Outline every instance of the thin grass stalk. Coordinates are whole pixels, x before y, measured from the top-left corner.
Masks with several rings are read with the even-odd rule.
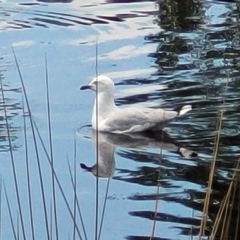
[[[225,210],[225,214],[224,221],[221,234],[221,238],[219,238],[224,240],[224,236],[226,235],[226,232],[228,232],[229,224],[228,226],[229,222],[229,215],[228,217],[229,211],[229,203],[231,195],[230,194],[232,191],[232,186],[231,189],[229,192],[229,196],[227,200]],[[224,92],[224,96],[226,95],[227,88],[229,80],[229,71],[227,71],[227,77],[228,75],[227,81]],[[223,100],[223,104],[225,104],[225,102],[226,98],[224,97]],[[227,221],[227,226],[225,226],[225,222]],[[231,215],[231,210],[230,212],[230,217]],[[234,177],[233,180],[231,181],[234,181]],[[234,174],[235,176],[235,173]]]
[[[211,236],[209,238],[210,240],[214,240],[215,238],[216,233],[218,229],[220,221],[222,220],[222,215],[225,209],[228,205],[227,205],[229,197],[230,197],[230,194],[232,190],[233,185],[233,181],[235,178],[236,173],[237,175],[237,168],[239,168],[240,162],[240,158],[239,160],[235,169],[236,169],[233,174],[233,179],[230,184],[228,190],[228,191],[223,200],[220,206],[218,213],[216,217],[216,221],[214,223],[212,230]]]
[[[223,111],[220,111],[220,117],[218,118],[217,129],[217,133],[215,146],[214,150],[213,159],[211,166],[209,177],[208,185],[205,199],[204,203],[203,214],[201,221],[200,229],[199,234],[199,240],[201,240],[201,238],[204,234],[206,226],[207,216],[209,205],[210,198],[212,185],[215,168],[215,166],[217,158],[219,143],[221,133],[222,125]]]
[[[227,195],[225,195],[219,209],[218,213],[216,217],[216,221],[215,221],[212,229],[211,236],[210,235],[209,240],[211,240],[215,239],[215,236],[219,225],[221,220],[222,220],[222,216],[226,205],[229,194],[229,193],[228,191]]]
[[[153,224],[151,233],[150,240],[152,240],[154,237],[156,226],[157,212],[159,199],[160,193],[160,171],[159,169],[157,184],[156,200],[154,209]]]
[[[9,200],[5,184],[3,181],[3,186],[6,200],[7,204],[8,211],[10,219],[12,230],[14,237],[15,240],[17,240],[17,236],[16,231],[13,220],[12,213],[10,206]]]
[[[110,181],[110,175],[108,178],[106,192],[105,191],[104,203],[103,207],[101,220],[100,223],[98,238],[98,240],[100,240],[101,234],[103,223],[104,218],[105,214],[106,206],[107,198],[109,189]]]
[[[19,224],[19,213],[18,210],[16,215],[17,217],[17,239],[19,240],[20,238]]]
[[[2,176],[0,176],[0,239],[2,239]]]
[[[98,168],[97,166],[96,175],[96,188],[95,205],[95,240],[97,240],[98,236],[98,215],[99,201],[98,197],[99,193],[99,181],[98,172]],[[99,131],[98,128],[98,82],[97,80],[96,89],[96,126],[97,130],[96,135],[96,159],[97,165],[98,167],[99,155],[99,150],[98,143],[99,139],[98,132]],[[96,57],[95,70],[96,78],[98,78],[98,39],[96,39]]]
[[[238,240],[239,223],[240,221],[239,222],[240,218],[240,190],[239,179],[239,175],[238,173],[238,177],[237,179],[239,188],[238,186],[238,210],[237,219],[236,223],[235,236],[234,240]]]
[[[50,157],[44,144],[43,140],[41,136],[38,128],[35,121],[33,119],[33,123],[35,128],[41,144],[48,161],[48,162],[53,170],[54,177],[56,181],[58,187],[68,210],[71,217],[75,225],[77,233],[80,239],[82,239],[78,226],[77,227],[76,222],[74,222],[74,217],[69,204],[67,200],[66,196],[61,185],[56,173],[52,165],[52,163]]]
[[[52,214],[53,216],[52,211],[52,201],[50,201],[50,240],[54,239],[53,238],[53,217]]]
[[[150,240],[151,240],[155,237],[154,236],[156,225],[157,213],[159,200],[160,188],[160,175],[161,177],[160,172],[161,174],[160,168],[159,170],[157,184],[156,200],[154,210],[154,219],[151,233]],[[162,147],[161,149],[161,156],[162,154]]]
[[[228,203],[232,185],[230,184],[228,191],[223,200],[221,204],[217,215],[216,218],[212,231],[210,238],[210,239],[214,239],[219,225],[220,221],[222,217],[222,215],[226,205],[229,205],[226,203]],[[229,71],[227,71],[227,81],[225,86],[224,93],[223,104],[225,104],[225,96],[227,91],[227,87],[229,82]],[[218,147],[216,143],[215,145],[215,151]],[[215,143],[217,142],[217,137],[215,140]],[[218,125],[220,124],[218,120]],[[219,129],[219,127],[216,128]],[[221,122],[222,124],[222,121]]]
[[[237,185],[238,181],[237,180],[238,174],[236,170],[234,173],[234,177],[232,181],[233,181],[233,194],[231,196],[231,200],[229,205],[228,203],[229,215],[227,220],[227,224],[225,228],[226,230],[224,234],[223,240],[224,239],[228,238],[229,229],[230,227],[230,223],[232,215],[233,205],[234,207],[234,201],[236,193]],[[239,165],[240,164],[237,164],[237,168]]]
[[[160,186],[160,184],[161,170],[159,166],[159,171],[158,175],[157,186],[156,199],[154,213],[154,219],[151,233],[150,240],[152,240],[154,237],[155,230],[156,226],[157,212],[159,200]],[[161,137],[162,139],[161,140],[162,144],[160,150],[160,157],[162,157],[163,143],[163,134],[161,133],[162,134]]]
[[[24,131],[24,136],[25,154],[26,165],[27,183],[28,198],[29,206],[30,221],[31,227],[31,235],[33,240],[35,240],[34,226],[33,217],[32,204],[32,200],[31,196],[32,196],[31,192],[30,179],[29,159],[28,152],[28,146],[27,135],[26,122],[25,115],[25,111],[24,100],[23,102],[23,115]]]
[[[51,122],[51,117],[50,104],[49,89],[49,85],[48,68],[47,59],[47,55],[45,52],[45,71],[46,77],[45,75],[46,81],[46,88],[47,108],[48,126],[49,140],[50,156],[52,163],[53,168],[52,169],[54,168],[54,164],[53,149],[52,139]],[[55,188],[55,184],[54,175],[52,171],[51,173],[52,183],[52,187],[53,205],[53,211],[55,224],[55,228],[56,240],[60,239],[59,238],[58,230],[57,211],[56,193]]]
[[[15,190],[17,197],[17,201],[20,215],[21,227],[22,232],[23,236],[23,239],[26,240],[25,230],[24,225],[22,211],[20,199],[19,190],[17,179],[16,171],[15,166],[13,154],[13,150],[11,141],[10,136],[9,124],[8,123],[7,113],[5,101],[5,95],[3,89],[3,85],[2,80],[0,75],[0,83],[2,95],[3,102],[4,114],[6,125],[7,135],[10,152],[10,156],[12,169],[13,173]]]
[[[67,155],[68,164],[68,168],[71,180],[72,186],[74,191],[73,200],[73,216],[74,220],[72,220],[76,223],[77,222],[76,217],[75,199],[75,193],[76,195],[75,188],[75,180],[73,175],[75,174],[73,173],[72,172],[72,168],[71,170],[70,162],[68,157]],[[71,239],[75,240],[76,236],[76,233],[75,226],[77,224],[73,224],[73,238]]]
[[[229,207],[227,208],[229,213],[228,216],[226,225],[223,239],[228,239],[230,224],[231,219],[232,215],[232,213],[234,202],[235,197],[236,193],[237,182],[235,178],[233,181],[234,181],[233,186],[233,194],[231,196],[231,200],[229,205],[226,205]]]
[[[85,239],[87,240],[87,235],[86,230],[84,224],[82,215],[79,203],[77,196],[77,194],[73,197],[76,198],[76,208],[77,208],[80,219],[82,226]],[[72,186],[74,189],[75,187],[74,182],[74,178],[72,173],[69,161],[69,158],[68,161],[68,168],[71,180]],[[74,227],[75,229],[75,224]],[[76,220],[76,217],[75,218]]]
[[[85,239],[87,240],[88,238],[87,239],[87,234],[85,228],[82,215],[81,213],[80,204],[79,206],[79,201],[77,200],[76,204],[77,202],[77,208],[80,219],[82,226],[84,234]]]
[[[2,176],[1,174],[0,181],[0,239],[2,239]]]
[[[48,220],[46,204],[44,188],[43,184],[43,180],[41,167],[39,154],[37,146],[37,144],[34,127],[33,124],[33,120],[29,103],[28,99],[27,94],[24,83],[19,64],[16,56],[14,48],[12,46],[12,49],[14,57],[15,62],[17,67],[18,73],[21,83],[25,99],[29,116],[31,128],[32,131],[34,144],[35,152],[37,160],[38,171],[40,183],[41,190],[41,194],[43,205],[44,211],[45,223],[47,239],[50,239],[49,230]]]
[[[225,226],[226,227],[227,218],[229,210],[228,205],[229,207],[230,196],[231,190],[228,195],[228,196],[224,210],[225,212],[223,219],[222,228],[221,232],[220,239],[223,239],[224,238],[224,234],[226,230]]]
[[[76,139],[74,136],[74,179],[73,183],[74,183],[73,187],[74,191],[74,204],[73,202],[74,207],[73,205],[74,211],[73,209],[74,216],[74,220],[76,223],[76,212],[77,196],[77,190],[76,192],[77,187],[76,174],[76,164],[77,166],[76,161]],[[76,230],[74,226],[73,231],[73,240],[77,239],[76,238]]]
[[[77,196],[76,194],[74,197],[75,199],[76,197],[76,207],[78,211],[79,217],[80,215],[80,219],[82,226],[83,230],[85,239],[87,240],[87,236],[83,220],[81,211],[79,203]],[[72,172],[70,166],[69,159],[68,161],[68,165],[71,181],[73,188],[77,187],[76,186],[75,184],[74,186],[74,181]],[[75,226],[74,224],[74,228],[76,232]]]

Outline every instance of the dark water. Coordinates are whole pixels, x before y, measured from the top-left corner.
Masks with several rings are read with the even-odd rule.
[[[17,203],[5,118],[3,109],[6,108],[20,193],[26,239],[33,239],[32,234],[28,198],[23,115],[28,116],[28,112],[23,114],[23,93],[11,47],[14,47],[26,87],[32,113],[48,150],[48,135],[44,57],[47,53],[52,123],[54,166],[70,206],[74,210],[74,193],[68,168],[68,160],[73,170],[74,160],[74,139],[76,139],[77,194],[88,239],[93,239],[95,232],[95,219],[96,173],[94,145],[91,140],[95,138],[89,128],[78,129],[84,125],[90,123],[94,95],[90,92],[83,93],[78,91],[80,85],[86,84],[95,74],[95,43],[97,37],[99,50],[98,61],[99,72],[108,75],[113,78],[116,85],[116,104],[121,105],[140,104],[152,107],[162,106],[171,109],[187,104],[192,104],[194,110],[168,124],[164,129],[167,134],[123,136],[101,134],[98,139],[99,153],[99,222],[100,222],[106,191],[108,195],[101,235],[101,239],[150,239],[155,219],[156,225],[153,239],[198,239],[198,235],[217,131],[216,127],[220,112],[223,111],[222,129],[208,217],[206,236],[210,234],[211,229],[221,202],[227,191],[239,154],[239,112],[240,108],[239,61],[239,3],[234,2],[189,0],[185,1],[100,1],[0,1],[0,66],[3,85],[5,104],[1,92],[0,105],[1,109],[0,122],[0,165],[1,177],[6,186],[13,218],[14,227],[23,240],[19,209]],[[26,116],[29,153],[30,176],[31,182],[35,239],[47,239],[38,167],[36,159],[29,120]],[[53,218],[53,202],[51,182],[51,169],[38,139],[39,152],[49,225],[55,240],[55,222]],[[74,227],[60,190],[56,188],[59,239],[73,238]],[[1,187],[1,239],[15,239],[3,187]],[[83,240],[85,238],[81,226],[79,215],[76,220]],[[236,221],[237,209],[234,204],[233,227]],[[82,162],[82,167],[93,171],[93,175],[79,167]],[[235,230],[234,226],[228,239],[232,239]],[[81,239],[76,233],[76,239]]]

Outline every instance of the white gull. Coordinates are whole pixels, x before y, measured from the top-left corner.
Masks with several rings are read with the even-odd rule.
[[[156,109],[138,106],[132,106],[125,108],[120,108],[115,105],[114,98],[114,84],[112,80],[106,76],[103,75],[96,77],[87,85],[82,86],[80,90],[90,89],[96,92],[96,96],[93,110],[92,115],[92,125],[93,129],[102,132],[123,133],[127,133],[142,132],[150,130],[161,130],[165,125],[167,123],[178,116],[182,115],[192,109],[191,105],[186,105],[181,108],[180,111],[172,111],[161,109],[160,108]]]

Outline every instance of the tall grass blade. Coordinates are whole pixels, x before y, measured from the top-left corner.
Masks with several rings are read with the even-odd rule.
[[[7,111],[6,107],[5,96],[3,88],[3,85],[2,80],[0,75],[0,84],[2,96],[3,102],[4,116],[6,124],[7,135],[8,141],[9,146],[11,163],[13,174],[14,180],[15,190],[17,197],[18,208],[19,210],[20,216],[21,226],[23,237],[24,240],[26,240],[25,230],[24,225],[22,211],[20,199],[19,190],[17,179],[16,171],[15,166],[13,154],[13,150],[10,136],[9,123],[8,125]]]
[[[228,239],[230,227],[230,222],[232,218],[232,212],[234,205],[234,201],[236,193],[237,186],[238,182],[237,177],[238,179],[238,175],[237,168],[239,167],[239,163],[238,161],[237,167],[234,172],[234,177],[232,181],[233,184],[231,185],[233,186],[232,189],[229,199],[229,202],[231,203],[228,203],[226,208],[226,212],[228,212],[228,215],[226,221],[226,225],[224,224],[222,229],[225,229],[222,239]]]
[[[48,68],[47,60],[47,56],[45,53],[45,65],[46,83],[47,102],[47,107],[48,125],[49,139],[50,157],[52,164],[53,168],[52,169],[54,168],[54,163],[53,150],[52,139],[51,122],[50,107],[49,88]],[[53,171],[51,172],[52,182],[52,187],[53,205],[53,210],[55,225],[55,229],[56,239],[58,240],[59,238],[58,230],[57,211],[57,206],[55,188],[55,183]]]
[[[238,170],[240,166],[240,158],[239,160],[236,167],[234,172],[233,175],[231,183],[230,182],[228,190],[227,192],[223,199],[216,217],[216,219],[212,228],[212,231],[210,236],[209,237],[210,240],[214,240],[221,221],[225,219],[222,219],[222,216],[224,212],[224,210],[228,209],[229,205],[229,199],[231,195],[232,190],[234,182],[234,181],[238,181],[236,175],[238,173],[237,169]],[[224,222],[223,225],[222,229],[225,229]]]
[[[98,215],[99,201],[98,197],[99,193],[99,181],[98,172],[98,168],[97,166],[96,175],[96,185],[95,208],[95,240],[97,240],[98,236]],[[99,142],[98,129],[98,92],[98,82],[97,80],[96,89],[96,126],[97,130],[96,135],[96,159],[97,165],[98,167],[98,163],[99,159],[98,160],[99,153],[98,140]],[[96,39],[96,56],[95,69],[96,79],[98,76],[98,39]]]
[[[222,216],[228,199],[228,195],[229,193],[228,191],[227,195],[225,195],[220,206],[218,213],[216,217],[216,219],[213,226],[210,237],[208,238],[211,240],[215,239],[215,236],[221,220],[222,220]]]
[[[80,217],[81,224],[83,229],[85,239],[87,240],[88,239],[87,236],[83,220],[81,211],[79,203],[76,192],[75,191],[74,200],[75,202],[76,200],[76,207],[78,211],[78,213]],[[73,175],[70,167],[69,159],[68,161],[68,165],[71,181],[71,182],[74,190],[76,188],[76,184],[75,186]],[[75,226],[74,224],[74,228],[76,232]],[[76,218],[75,216],[75,220],[76,222]]]
[[[80,217],[81,224],[83,229],[85,239],[87,240],[87,238],[88,240],[87,235],[84,224],[83,219],[81,212],[80,205],[79,206],[79,202],[77,199],[77,207],[78,213]]]
[[[108,177],[107,186],[104,199],[104,203],[103,207],[101,220],[100,223],[99,231],[98,240],[100,240],[101,234],[103,223],[104,218],[105,214],[106,205],[108,193],[109,190],[110,180],[111,177]]]
[[[208,185],[206,195],[204,202],[203,215],[201,221],[200,229],[199,234],[199,240],[201,240],[201,239],[205,232],[206,227],[207,217],[209,206],[210,197],[211,193],[213,179],[215,168],[216,161],[217,159],[219,144],[222,126],[223,112],[224,111],[220,111],[220,115],[218,118],[217,126],[216,131],[217,129],[217,134],[215,142],[215,146],[213,154],[213,159],[211,165],[211,169],[210,169]]]
[[[158,210],[159,199],[160,189],[160,180],[161,174],[161,170],[159,167],[158,180],[157,184],[156,199],[154,213],[154,219],[151,233],[150,240],[152,240],[154,237],[156,225],[156,222]],[[162,144],[161,143],[160,154],[159,156],[162,157],[163,148],[163,144]],[[161,136],[161,142],[163,143],[163,134]]]
[[[16,215],[17,217],[17,239],[19,240],[20,238],[19,224],[19,213],[18,210]]]
[[[52,211],[52,201],[50,201],[50,240],[54,239],[53,238],[53,217],[52,214],[53,216]]]
[[[32,239],[35,240],[34,225],[33,218],[32,201],[32,197],[31,199],[32,194],[31,193],[30,176],[29,162],[28,149],[27,132],[26,125],[25,110],[24,99],[23,101],[23,114],[24,132],[24,136],[25,154],[26,165],[27,183],[28,198],[29,206],[29,211],[30,217],[31,231]]]
[[[68,210],[71,217],[75,226],[77,233],[80,239],[82,239],[78,226],[77,227],[76,222],[74,222],[74,216],[71,210],[70,206],[68,202],[65,194],[59,180],[55,171],[52,165],[52,163],[49,155],[44,144],[43,140],[41,136],[38,128],[35,121],[33,119],[33,123],[34,125],[38,136],[43,149],[49,163],[52,169],[54,176],[55,179],[58,187]]]
[[[74,179],[73,183],[74,183],[73,187],[74,191],[74,204],[73,202],[74,207],[73,205],[74,211],[73,209],[74,213],[74,218],[76,223],[76,208],[77,198],[77,194],[76,190],[77,186],[75,185],[77,185],[76,176],[76,139],[74,136]],[[73,231],[73,240],[77,239],[76,238],[76,230],[74,226]],[[69,166],[70,168],[70,165]]]
[[[236,223],[235,236],[234,240],[237,240],[238,239],[239,225],[240,220],[239,222],[240,218],[240,186],[238,182],[238,207],[237,219]],[[238,180],[239,182],[239,173],[238,175]]]
[[[73,220],[75,224],[73,226],[73,238],[71,239],[75,240],[76,236],[76,232],[75,225],[77,225],[76,214],[76,200],[75,183],[76,183],[72,172],[68,156],[67,155],[68,164],[68,168],[71,180],[72,185],[74,192],[73,208],[73,216],[74,220]]]
[[[2,175],[0,178],[0,239],[2,239]]]
[[[220,117],[218,117],[217,122],[217,128],[216,126],[217,134],[215,140],[215,145],[213,153],[213,160],[211,166],[209,177],[208,187],[208,191],[207,191],[204,204],[203,215],[200,229],[199,238],[200,240],[202,235],[205,231],[206,223],[208,210],[209,200],[210,200],[211,188],[215,168],[215,164],[218,152],[220,136],[222,127],[223,111],[220,111]],[[227,221],[229,206],[229,200],[231,195],[233,183],[235,177],[236,171],[235,171],[233,175],[233,179],[229,186],[228,191],[224,197],[222,201],[218,212],[213,226],[212,229],[211,234],[209,237],[210,240],[214,239],[221,221],[222,221],[222,230],[220,239],[222,239],[222,237],[225,233],[223,232],[227,232],[225,227],[225,222]],[[227,88],[229,81],[229,71],[227,71],[227,80],[224,91],[222,104],[224,105],[226,100],[226,96]],[[225,214],[223,220],[222,217],[222,216],[225,210]],[[239,165],[239,161],[237,165],[238,167]]]
[[[12,49],[15,61],[17,67],[18,73],[21,83],[28,111],[30,120],[32,135],[33,133],[33,139],[34,143],[35,153],[36,154],[38,170],[40,183],[42,200],[43,204],[44,211],[45,223],[47,239],[50,239],[49,232],[48,222],[47,209],[46,205],[45,194],[44,190],[42,172],[41,167],[39,154],[37,146],[37,144],[34,127],[33,124],[33,120],[29,103],[23,79],[19,65],[15,52],[14,48],[12,46]]]
[[[224,210],[225,211],[224,214],[225,212],[223,219],[221,234],[220,239],[223,239],[224,234],[225,236],[225,231],[228,229],[225,229],[228,215],[228,213],[229,207],[228,209],[230,199],[231,189],[230,191],[226,203]]]
[[[16,231],[14,225],[12,214],[12,212],[10,206],[9,200],[6,188],[4,181],[3,183],[4,191],[7,204],[8,211],[10,219],[12,230],[14,237],[15,240],[17,240],[17,236]]]

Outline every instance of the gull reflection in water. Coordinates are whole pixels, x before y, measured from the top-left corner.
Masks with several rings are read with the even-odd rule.
[[[149,134],[121,134],[105,133],[99,132],[97,137],[96,131],[92,131],[92,140],[94,144],[96,153],[96,156],[98,152],[98,158],[97,163],[92,166],[88,166],[83,163],[80,164],[81,168],[92,173],[95,177],[96,176],[103,178],[108,178],[113,176],[115,168],[115,159],[114,155],[116,147],[121,147],[133,149],[150,148],[155,148],[179,153],[182,156],[187,158],[196,156],[197,154],[192,151],[188,150],[184,148],[181,148],[175,144],[173,140],[164,132],[159,133],[154,136]]]

